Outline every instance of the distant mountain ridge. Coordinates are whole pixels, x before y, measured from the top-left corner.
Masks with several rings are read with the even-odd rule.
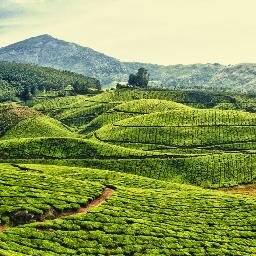
[[[101,81],[103,85],[119,81],[127,81],[128,75],[134,72],[140,67],[144,67],[148,69],[154,84],[161,87],[174,88],[207,88],[246,92],[256,92],[256,64],[242,64],[225,66],[217,63],[213,64],[171,65],[167,66],[134,62],[122,62],[115,58],[111,57],[87,47],[57,39],[49,35],[45,34],[40,36],[34,37],[0,48],[0,60],[12,61],[24,63],[31,63],[63,70],[67,70],[97,78]]]
[[[37,64],[43,66],[51,67],[64,70],[67,70],[97,78],[97,77],[104,81],[109,74],[114,74],[125,73],[122,63],[115,59],[107,56],[101,53],[97,52],[90,48],[67,42],[55,38],[49,35],[40,35],[42,36],[33,37],[20,42],[15,43],[0,49],[0,60],[13,61],[17,62]]]

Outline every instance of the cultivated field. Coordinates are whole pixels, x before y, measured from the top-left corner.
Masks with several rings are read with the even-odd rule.
[[[256,173],[256,115],[250,108],[256,103],[254,98],[241,95],[214,94],[194,91],[156,90],[126,90],[122,89],[105,92],[94,95],[84,95],[60,97],[39,97],[22,104],[7,103],[0,105],[0,183],[1,190],[0,225],[0,255],[64,255],[224,255],[256,255],[256,234],[255,225],[256,203],[253,192]]]

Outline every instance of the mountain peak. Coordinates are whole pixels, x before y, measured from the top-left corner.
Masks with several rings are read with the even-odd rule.
[[[54,37],[48,34],[41,34],[43,35],[39,35],[31,38],[39,38],[44,39],[42,38],[52,39],[56,39]]]
[[[34,36],[18,42],[14,43],[0,49],[13,49],[11,50],[18,48],[16,47],[20,48],[26,46],[32,47],[38,44],[42,44],[53,41],[59,41],[59,40],[55,38],[48,34],[41,34],[43,35]]]
[[[40,41],[44,42],[42,41],[46,41],[59,40],[57,39],[52,36],[48,34],[43,34],[41,35],[36,36],[23,40],[26,41]]]
[[[121,74],[125,73],[122,63],[116,59],[96,51],[90,48],[81,46],[80,45],[64,41],[47,34],[42,34],[15,43],[2,48],[0,48],[0,60],[14,61],[16,62],[37,64],[38,65],[51,67],[63,70],[67,70],[86,75],[98,78],[103,82],[110,83],[111,79],[108,74],[114,73]]]
[[[53,38],[51,35],[47,34],[43,34],[36,37],[44,37]]]

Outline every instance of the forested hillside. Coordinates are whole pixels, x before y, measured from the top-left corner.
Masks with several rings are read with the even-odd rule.
[[[0,101],[4,101],[13,100],[16,98],[30,97],[34,96],[39,93],[45,93],[65,96],[65,94],[84,94],[94,90],[96,91],[100,90],[100,83],[98,80],[68,71],[60,71],[52,68],[42,67],[36,65],[28,64],[19,64],[14,62],[10,62],[0,61]]]

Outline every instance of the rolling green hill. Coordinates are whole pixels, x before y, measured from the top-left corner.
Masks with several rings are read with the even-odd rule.
[[[27,107],[22,107],[15,104],[4,104],[0,105],[0,136],[1,136],[10,129],[14,127],[21,121],[27,118],[38,116],[40,116],[40,113],[35,111],[34,110]]]
[[[83,126],[80,128],[84,128],[84,131],[90,131],[98,129],[104,125],[111,124],[118,121],[132,117],[149,113],[180,109],[183,110],[190,109],[190,107],[172,101],[153,99],[141,99],[137,100],[133,100],[118,104],[113,108],[107,111],[93,119],[90,123]]]
[[[182,109],[189,109],[189,107],[169,100],[147,99],[141,99],[139,100],[134,100],[126,102],[117,106],[114,110],[122,112],[145,114],[147,114],[153,112],[159,112],[171,110]]]
[[[43,137],[71,137],[75,135],[69,130],[65,127],[58,121],[49,117],[44,116],[40,116],[40,117],[29,118],[24,120],[20,122],[15,126],[11,129],[9,129],[1,139],[5,139],[4,140],[16,138],[16,139],[20,138]]]
[[[73,136],[72,132],[67,128],[63,126],[61,122],[47,116],[45,116],[41,113],[30,108],[17,105],[12,105],[7,104],[0,106],[0,115],[1,119],[0,123],[1,129],[0,139],[3,140],[23,138],[48,137],[68,137]]]
[[[181,109],[165,112],[149,114],[130,118],[114,123],[113,125],[105,126],[96,132],[97,138],[104,141],[113,142],[124,142],[165,145],[175,147],[187,147],[210,146],[232,143],[238,143],[255,141],[256,127],[256,115],[237,111],[207,110],[187,110],[185,111]]]
[[[111,123],[115,121],[149,112],[165,111],[179,107],[187,108],[191,106],[198,108],[207,108],[244,110],[250,112],[255,112],[256,98],[248,95],[226,94],[220,94],[211,92],[175,90],[143,90],[134,89],[130,90],[117,90],[109,91],[93,96],[82,96],[60,97],[52,99],[37,99],[30,102],[30,106],[40,111],[57,119],[74,128],[85,129],[86,133],[99,128],[104,124]]]
[[[196,91],[160,90],[126,90],[122,89],[103,92],[96,95],[81,95],[61,97],[37,97],[23,105],[13,104],[0,104],[0,202],[0,255],[12,256],[39,255],[169,255],[223,255],[256,255],[255,217],[256,211],[255,199],[256,159],[256,114],[252,111],[256,105],[253,95],[223,94]],[[238,195],[232,195],[229,187],[237,187]],[[244,184],[246,193],[238,186]]]
[[[32,107],[35,109],[53,117],[74,128],[83,126],[91,121],[96,117],[116,105],[111,102],[99,102],[94,100],[94,97],[91,97],[78,95],[78,96],[63,97],[59,97],[52,99],[35,100],[29,103],[34,106]]]
[[[138,149],[134,149],[106,143],[91,139],[87,139],[67,137],[40,137],[34,138],[30,137],[32,138],[8,139],[0,141],[0,158],[3,159],[50,159],[78,159],[97,158],[101,159],[108,158],[116,159],[121,158],[134,158],[151,156],[155,155],[159,155],[157,152],[147,153],[142,150]]]
[[[40,162],[42,158],[49,163],[51,160],[58,164],[83,165],[99,169],[112,169],[116,171],[133,173],[153,178],[170,180],[210,187],[220,187],[252,182],[256,174],[254,163],[254,158],[256,150],[255,126],[256,122],[255,114],[239,110],[228,110],[218,109],[218,104],[237,104],[253,98],[241,95],[222,95],[202,92],[157,90],[137,90],[119,90],[106,92],[93,96],[76,96],[36,99],[29,103],[32,108],[25,108],[35,113],[44,113],[44,116],[23,120],[7,131],[0,144],[0,155],[2,159],[23,159]],[[207,109],[202,105],[213,107]],[[213,103],[210,106],[208,100]]]

